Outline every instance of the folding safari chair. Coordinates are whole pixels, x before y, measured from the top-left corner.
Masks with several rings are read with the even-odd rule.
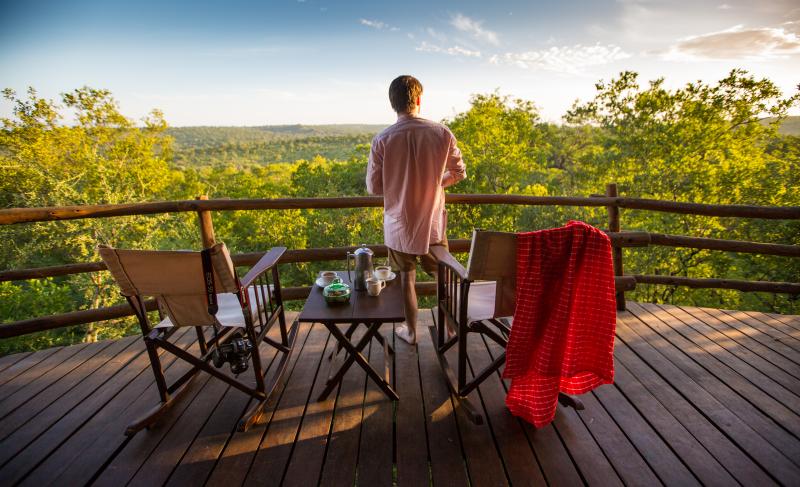
[[[440,363],[445,373],[448,385],[474,423],[481,424],[483,419],[477,408],[467,398],[468,394],[499,369],[505,362],[505,351],[511,329],[516,297],[516,234],[501,232],[474,230],[466,269],[445,249],[439,246],[431,247],[431,251],[438,260],[436,322],[430,330]],[[475,371],[473,378],[467,381],[468,338],[471,333],[481,334],[501,346],[504,350],[492,363],[480,371]],[[583,410],[583,404],[575,397],[559,393],[559,403]],[[456,368],[454,372],[445,353],[453,346],[457,347]]]
[[[240,282],[225,244],[219,243],[200,252],[124,250],[100,245],[99,253],[133,309],[141,327],[160,398],[160,405],[127,427],[126,434],[131,435],[157,421],[187,391],[191,379],[201,370],[227,383],[252,397],[256,401],[241,419],[238,428],[243,431],[256,422],[282,381],[293,349],[297,332],[297,322],[287,329],[281,292],[277,262],[286,249],[282,247],[274,247],[262,257]],[[255,378],[255,387],[209,364],[210,359],[236,344],[242,344],[245,337],[253,347],[249,355],[243,353],[242,361],[251,362]],[[192,368],[168,385],[161,363],[159,347],[190,364]],[[191,326],[196,329],[199,357],[169,341],[179,327]],[[275,348],[282,357],[267,383],[260,353],[262,343]],[[149,321],[145,297],[156,297],[161,321],[153,327]],[[272,338],[266,335],[277,322],[281,338]],[[212,332],[208,338],[205,333],[210,327]]]

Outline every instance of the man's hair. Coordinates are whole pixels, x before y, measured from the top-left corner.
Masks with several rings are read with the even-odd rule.
[[[423,90],[422,84],[415,77],[408,75],[403,75],[394,79],[391,83],[389,89],[389,97],[392,108],[398,113],[409,113],[413,111],[418,97],[422,94]]]

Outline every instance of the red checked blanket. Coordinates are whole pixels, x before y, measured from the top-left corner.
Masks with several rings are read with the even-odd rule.
[[[504,377],[512,380],[506,400],[507,407],[513,413],[540,428],[554,419],[559,392],[582,395],[600,385],[614,382],[613,351],[616,320],[613,271],[610,240],[603,232],[582,222],[571,221],[564,227],[518,234],[516,311],[508,344]]]

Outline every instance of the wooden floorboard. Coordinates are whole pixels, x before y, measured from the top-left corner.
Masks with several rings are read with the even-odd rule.
[[[449,391],[425,327],[433,323],[429,310],[420,311],[420,343],[414,348],[395,338],[391,324],[380,331],[395,348],[389,367],[400,402],[389,401],[356,364],[325,402],[316,400],[331,372],[334,343],[323,325],[300,325],[297,346],[287,369],[288,383],[275,395],[275,404],[249,432],[236,432],[237,422],[250,404],[248,396],[209,375],[199,374],[186,396],[154,427],[129,438],[122,434],[126,425],[158,403],[150,364],[141,340],[136,338],[44,350],[0,357],[0,485],[223,485],[345,485],[386,486],[581,485],[800,485],[800,317],[745,311],[630,303],[629,311],[618,313],[615,383],[581,396],[586,408],[580,412],[559,406],[555,422],[539,430],[510,415],[504,404],[508,384],[497,371],[470,395],[484,417],[483,425],[473,424]],[[502,351],[495,343],[472,334],[469,344],[471,373],[477,373]],[[384,349],[374,340],[363,352],[375,369],[383,371]],[[187,364],[166,353],[161,356],[169,377],[189,369]],[[198,350],[193,331],[180,330],[174,339],[185,349]],[[276,353],[264,350],[265,367],[277,366]]]
[[[653,327],[660,328],[660,320],[651,314],[641,314],[636,317],[649,326],[639,328],[637,333],[667,358],[692,380],[699,385],[739,418],[750,426],[777,449],[777,451],[789,458],[800,458],[800,440],[782,426],[780,419],[785,419],[782,415],[786,409],[781,410],[762,393],[753,389],[752,385],[726,368],[707,363],[705,369],[698,361],[706,362],[706,356],[700,353],[689,356],[689,350],[685,351],[657,333]],[[756,401],[758,407],[754,407],[748,400]],[[681,340],[682,345],[690,349],[690,345]],[[769,412],[763,412],[759,407],[769,408]]]
[[[11,354],[0,357],[0,376],[4,376],[3,371],[5,371],[16,363],[28,356],[33,352],[23,352],[21,353]]]
[[[283,477],[283,485],[301,487],[318,483],[321,473],[330,435],[335,404],[338,393],[338,387],[323,401],[316,400],[325,388],[328,375],[328,357],[335,347],[335,341],[329,338],[325,351],[320,359],[320,366],[314,379],[312,390],[294,446],[293,453]],[[322,328],[322,325],[317,324],[313,326]]]
[[[739,361],[748,364],[754,372],[748,372],[760,378],[755,379],[757,384],[762,384],[774,381],[789,391],[796,397],[800,397],[800,383],[792,376],[740,343],[728,337],[692,315],[677,307],[659,307],[682,322],[674,328],[706,349],[719,358],[726,358],[725,362],[730,366],[741,367]],[[721,353],[719,349],[723,349],[729,353]],[[646,309],[652,305],[645,305]],[[794,408],[796,412],[799,408]]]
[[[743,346],[752,352],[780,369],[790,376],[796,383],[800,376],[800,366],[766,346],[760,341],[755,339],[750,335],[742,332],[717,318],[713,311],[709,312],[698,308],[694,309],[677,308],[690,314],[710,327],[720,332],[725,335],[727,339]]]
[[[326,486],[353,485],[356,479],[356,468],[359,450],[366,382],[366,375],[358,365],[354,364],[343,380],[336,400],[331,431],[319,484]],[[365,330],[362,326],[353,335],[353,342],[359,342]],[[328,367],[337,362],[329,361]],[[342,363],[338,361],[337,366]]]
[[[328,340],[328,334],[324,327],[314,325],[310,332],[275,412],[270,421],[270,425],[251,464],[245,485],[279,485],[289,460],[309,397],[312,386]]]
[[[260,421],[245,432],[235,432],[228,440],[206,485],[224,486],[242,485],[245,481],[259,447],[266,433],[270,427],[275,413],[281,410],[281,404],[286,391],[285,387],[276,392],[276,406],[266,410]],[[293,353],[286,372],[288,376],[287,385],[293,381],[294,370],[299,360],[304,359],[304,348],[312,326],[306,324],[301,324],[298,329],[294,353]]]
[[[147,354],[142,353],[115,374],[95,393],[90,396],[80,406],[73,409],[39,438],[34,444],[41,458],[39,464],[25,480],[26,485],[41,485],[53,477],[61,485],[82,485],[105,472],[104,468],[128,443],[129,439],[122,433],[129,423],[157,404],[157,394]],[[195,337],[186,330],[180,330],[176,342],[185,349],[194,345]],[[171,355],[162,353],[162,364],[168,373],[176,371],[172,366],[182,368],[183,364],[175,361]],[[143,350],[143,342],[137,342]],[[58,445],[46,449],[51,444]]]
[[[679,322],[670,314],[660,309],[647,310],[631,303],[631,309],[640,312],[639,316],[658,334],[696,363],[743,398],[753,404],[765,415],[796,436],[800,436],[800,417],[793,411],[799,411],[796,397],[778,385],[769,382],[759,373],[718,347],[701,347],[686,338],[675,329]],[[795,446],[800,454],[800,441]],[[784,406],[778,398],[790,404]],[[754,383],[761,383],[761,388],[757,387]]]
[[[357,471],[359,484],[379,487],[384,486],[392,486],[394,480],[392,471],[395,440],[393,424],[394,403],[388,400],[382,390],[372,381],[368,381],[364,399],[363,414]],[[370,343],[369,361],[371,366],[380,372],[384,372],[384,350],[382,345],[374,340]],[[387,324],[382,327],[383,334],[389,342],[393,342],[392,324]],[[388,359],[392,359],[391,353]]]

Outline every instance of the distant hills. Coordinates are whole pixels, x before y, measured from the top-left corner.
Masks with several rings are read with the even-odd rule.
[[[179,127],[169,128],[167,133],[175,138],[175,162],[180,166],[232,165],[240,166],[269,164],[276,162],[293,162],[300,159],[310,160],[318,155],[328,159],[347,160],[364,152],[374,135],[384,129],[386,125],[367,124],[291,125],[274,125],[243,127],[217,126]],[[800,115],[785,118],[780,128],[780,134],[800,136]],[[761,122],[769,124],[770,118]]]
[[[779,130],[780,134],[787,135],[800,136],[800,116],[788,116],[782,123]]]
[[[343,137],[373,135],[384,129],[387,125],[361,124],[297,125],[276,125],[241,127],[220,126],[174,127],[168,129],[168,134],[174,137],[177,151],[188,148],[209,148],[224,145],[270,143],[297,139]]]

